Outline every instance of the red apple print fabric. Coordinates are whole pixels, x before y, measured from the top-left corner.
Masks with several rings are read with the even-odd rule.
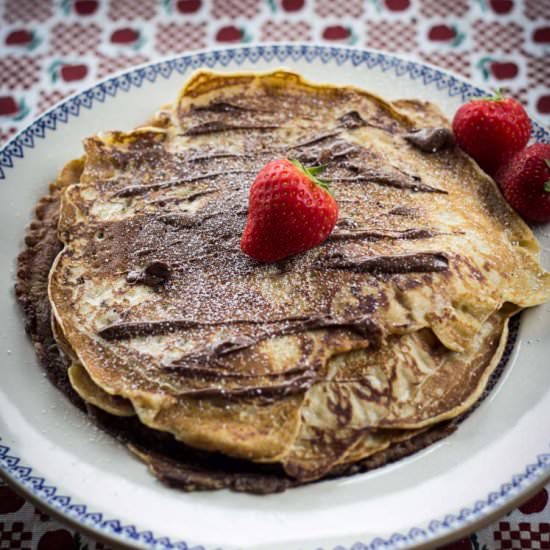
[[[117,72],[141,63],[202,48],[268,41],[273,42],[298,41],[374,48],[406,56],[450,70],[484,87],[500,88],[523,103],[531,113],[550,126],[550,0],[0,0],[0,147],[37,116],[65,97]],[[104,550],[108,548],[55,521],[0,483],[0,550],[69,550],[73,549]],[[451,550],[550,549],[550,507],[547,490],[543,490],[517,509],[488,527],[445,547]]]

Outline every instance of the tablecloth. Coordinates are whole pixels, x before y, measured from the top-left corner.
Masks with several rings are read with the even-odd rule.
[[[65,96],[86,87],[116,71],[160,57],[211,46],[263,41],[277,42],[302,41],[375,48],[411,57],[449,69],[486,87],[502,89],[522,102],[533,115],[550,127],[550,0],[340,0],[0,0],[0,145],[40,114]],[[52,519],[0,482],[0,550],[99,550],[109,548]],[[517,510],[447,548],[480,550],[521,549],[550,549],[550,509],[547,487]]]

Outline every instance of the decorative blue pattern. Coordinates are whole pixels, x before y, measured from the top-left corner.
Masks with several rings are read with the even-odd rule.
[[[359,49],[304,45],[273,45],[269,46],[252,46],[186,55],[133,70],[120,76],[111,78],[63,102],[46,113],[10,141],[0,152],[0,181],[6,177],[5,169],[13,168],[15,159],[24,157],[24,148],[33,148],[36,138],[44,139],[47,131],[54,131],[59,123],[67,123],[71,116],[78,117],[81,108],[92,109],[94,102],[102,102],[120,92],[127,92],[133,87],[140,87],[145,82],[154,82],[159,76],[168,79],[174,71],[184,75],[189,69],[193,70],[202,67],[227,66],[230,62],[241,66],[244,62],[273,61],[279,62],[305,60],[309,62],[318,61],[324,64],[335,63],[339,65],[349,63],[355,67],[362,66],[368,69],[379,68],[384,72],[393,72],[396,76],[419,80],[426,86],[434,86],[439,90],[446,90],[450,97],[458,96],[464,101],[470,98],[484,96],[487,92],[438,69],[385,54]],[[536,141],[550,143],[550,136],[544,127],[533,121],[532,136]]]
[[[193,70],[202,67],[226,66],[231,62],[241,65],[245,62],[270,61],[284,62],[288,60],[343,64],[347,63],[368,68],[380,67],[384,71],[393,71],[396,75],[422,81],[427,86],[435,86],[440,90],[447,90],[449,96],[459,96],[464,102],[467,98],[484,96],[486,92],[437,69],[380,53],[357,49],[302,45],[275,45],[271,46],[255,46],[192,54],[136,69],[117,77],[111,78],[65,101],[42,116],[8,143],[0,153],[0,179],[6,179],[5,169],[13,168],[15,160],[24,157],[25,148],[34,148],[35,139],[43,139],[48,131],[55,131],[59,123],[67,123],[71,116],[78,117],[81,108],[91,109],[95,102],[103,102],[120,91],[127,92],[134,86],[139,88],[145,81],[153,82],[160,76],[168,79],[174,70],[183,75],[188,69]],[[9,447],[0,443],[0,468],[7,475],[46,504],[81,524],[126,543],[136,542],[154,549],[205,550],[203,546],[190,546],[184,542],[173,542],[166,537],[157,537],[149,531],[140,531],[133,525],[122,525],[119,520],[104,518],[102,514],[88,511],[86,505],[73,503],[71,497],[58,494],[55,486],[47,484],[44,478],[32,474],[32,468],[24,465],[18,457],[12,455]],[[470,524],[503,505],[525,487],[533,484],[550,470],[550,452],[536,456],[536,462],[526,466],[524,472],[516,475],[508,482],[482,500],[475,502],[471,508],[464,508],[458,514],[431,521],[426,528],[413,528],[406,534],[396,533],[386,540],[378,538],[366,543],[357,542],[348,549],[338,545],[332,550],[390,550],[430,541]],[[532,136],[535,140],[550,143],[550,133],[533,121]]]

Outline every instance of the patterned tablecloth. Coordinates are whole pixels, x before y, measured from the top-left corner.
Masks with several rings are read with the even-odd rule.
[[[260,41],[307,41],[375,48],[410,56],[451,70],[487,87],[502,88],[525,104],[529,111],[550,126],[550,0],[361,0],[0,0],[0,145],[42,112],[67,95],[88,86],[115,71],[164,56],[210,46]],[[22,549],[59,550],[108,548],[53,520],[0,483],[0,550]],[[448,547],[473,550],[512,549],[550,549],[550,507],[546,488],[520,508],[486,528]]]

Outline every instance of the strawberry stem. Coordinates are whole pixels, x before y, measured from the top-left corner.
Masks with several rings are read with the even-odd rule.
[[[544,190],[546,193],[550,193],[550,179],[544,183]],[[545,159],[544,161],[550,172],[550,159]]]
[[[490,101],[500,101],[504,99],[503,92],[502,88],[498,88],[497,90],[496,88],[494,95],[492,96],[485,96],[479,99]]]
[[[288,159],[293,164],[314,183],[332,195],[328,180],[319,177],[317,176],[326,169],[326,165],[322,165],[309,167],[304,167],[300,161],[296,159]]]

